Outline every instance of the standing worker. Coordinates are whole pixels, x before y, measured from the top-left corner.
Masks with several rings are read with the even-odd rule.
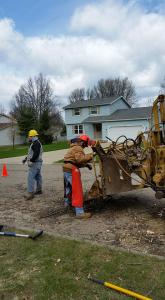
[[[76,218],[80,218],[85,219],[91,217],[91,214],[89,213],[84,212],[83,203],[83,194],[81,178],[81,174],[79,168],[86,167],[91,170],[92,166],[88,163],[92,160],[93,154],[85,154],[83,149],[89,146],[91,141],[90,142],[90,138],[86,135],[82,135],[82,136],[75,138],[74,137],[71,141],[70,148],[64,157],[64,163],[63,167],[64,177],[64,205],[67,207],[71,206],[75,207]]]
[[[42,194],[42,178],[41,174],[42,160],[42,154],[43,150],[42,149],[42,145],[38,138],[38,132],[35,130],[33,129],[29,131],[28,137],[29,141],[31,144],[29,148],[27,157],[22,161],[23,163],[24,164],[27,160],[27,164],[29,168],[28,173],[28,194],[25,198],[27,199],[25,200],[30,200],[34,198],[34,195],[38,194]],[[35,189],[35,181],[36,183],[36,192]]]

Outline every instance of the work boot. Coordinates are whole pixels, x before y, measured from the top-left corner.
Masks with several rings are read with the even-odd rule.
[[[34,193],[27,193],[29,194],[25,196],[25,199],[28,200],[32,200],[34,197]]]
[[[42,194],[42,190],[39,190],[37,191],[33,194],[38,195]]]
[[[91,217],[91,213],[89,212],[84,212],[79,214],[78,215],[77,213],[76,218],[81,219],[87,219]]]

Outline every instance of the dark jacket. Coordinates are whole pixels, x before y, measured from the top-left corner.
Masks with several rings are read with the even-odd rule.
[[[37,162],[42,161],[42,145],[38,139],[33,142],[32,143],[29,148],[29,150],[27,160],[31,162]]]

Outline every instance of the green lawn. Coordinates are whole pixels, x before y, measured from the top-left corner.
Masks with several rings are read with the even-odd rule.
[[[150,298],[157,300],[163,300],[165,293],[165,260],[121,252],[111,250],[107,247],[103,247],[81,242],[57,238],[46,235],[44,235],[35,241],[27,239],[23,239],[8,237],[0,237],[0,299],[20,300],[24,299],[33,300],[45,300],[49,299],[66,300],[87,300],[91,299],[108,300],[127,300],[132,298],[125,296],[89,281],[87,277],[89,274],[94,277],[103,280],[110,281],[118,285],[135,291],[145,295],[149,294]]]
[[[0,158],[14,157],[26,155],[27,154],[28,146],[29,145],[17,145],[19,146],[15,146],[14,150],[12,146],[4,146],[0,147]],[[67,141],[61,141],[46,145],[43,145],[44,152],[47,152],[56,150],[65,149],[69,147],[69,145]]]

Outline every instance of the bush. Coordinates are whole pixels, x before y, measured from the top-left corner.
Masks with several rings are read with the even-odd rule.
[[[51,144],[53,141],[53,136],[51,135],[40,135],[40,140],[42,144]]]

